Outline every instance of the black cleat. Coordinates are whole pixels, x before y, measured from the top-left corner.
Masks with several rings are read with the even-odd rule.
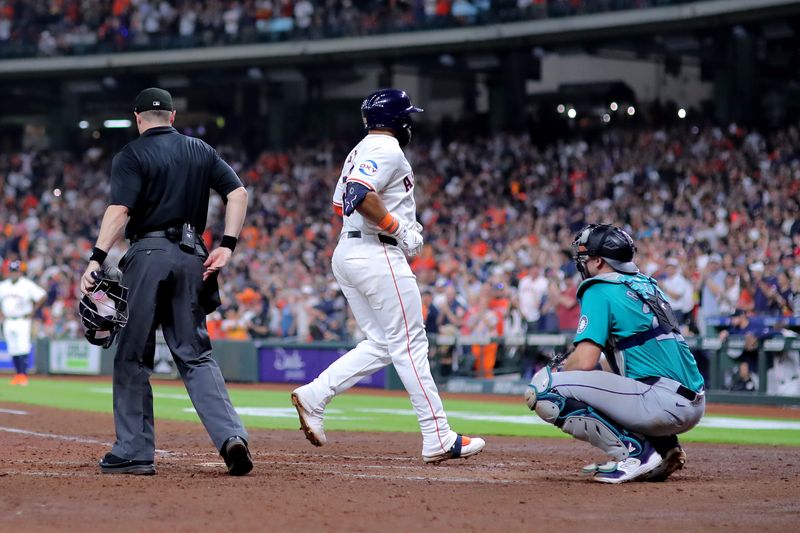
[[[109,474],[153,475],[156,473],[153,461],[133,460],[125,459],[117,456],[111,453],[107,453],[99,463],[100,468],[102,473]]]
[[[234,436],[227,439],[224,444],[220,453],[227,465],[229,474],[233,476],[243,476],[250,472],[253,468],[252,458],[249,451],[247,443],[242,437]]]

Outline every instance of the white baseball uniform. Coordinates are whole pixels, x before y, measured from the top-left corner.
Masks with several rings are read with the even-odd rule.
[[[30,354],[31,348],[31,319],[35,303],[46,296],[46,291],[28,278],[21,277],[15,281],[11,279],[7,279],[0,283],[0,308],[4,317],[3,328],[3,334],[6,341],[8,354],[13,356]]]
[[[355,211],[344,217],[342,233],[332,259],[333,272],[366,339],[336,361],[306,387],[312,409],[322,409],[335,395],[348,389],[364,377],[393,364],[409,395],[421,428],[424,456],[446,453],[456,441],[457,434],[450,429],[436,385],[431,374],[428,358],[428,342],[424,327],[420,294],[415,277],[400,247],[378,240],[379,228]],[[333,205],[342,208],[346,183],[359,183],[379,194],[387,210],[408,227],[416,223],[416,207],[413,192],[413,172],[396,139],[390,135],[368,134],[349,154],[334,192]]]

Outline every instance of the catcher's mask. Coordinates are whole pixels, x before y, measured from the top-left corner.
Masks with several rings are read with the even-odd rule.
[[[91,291],[83,296],[79,303],[79,315],[86,330],[85,337],[92,344],[106,348],[110,347],[118,331],[126,325],[128,320],[127,308],[128,288],[121,285],[121,271],[110,268],[97,271],[92,274],[96,282]]]
[[[600,257],[616,271],[626,274],[635,274],[639,272],[637,265],[633,261],[633,257],[636,251],[636,247],[631,237],[626,232],[619,228],[608,224],[589,224],[576,235],[572,245],[573,259],[579,272],[584,280],[591,277],[586,262],[590,257]]]

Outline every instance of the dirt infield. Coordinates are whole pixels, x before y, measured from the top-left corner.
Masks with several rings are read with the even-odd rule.
[[[655,531],[697,531],[757,528],[762,531],[796,531],[800,509],[800,448],[689,444],[687,468],[663,484],[633,483],[616,486],[598,485],[578,473],[580,465],[593,459],[590,446],[570,440],[491,437],[485,452],[475,458],[433,466],[421,464],[419,435],[334,432],[328,446],[316,450],[297,432],[257,430],[250,435],[257,468],[246,478],[230,478],[200,425],[157,420],[158,449],[156,477],[100,475],[95,463],[109,448],[114,428],[110,415],[66,411],[15,404],[1,404],[0,435],[3,457],[0,467],[0,531],[80,530],[85,531],[380,531],[499,531],[576,530],[625,531],[645,528]]]

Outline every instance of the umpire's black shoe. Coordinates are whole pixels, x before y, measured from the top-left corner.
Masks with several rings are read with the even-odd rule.
[[[132,460],[121,458],[111,453],[107,453],[104,458],[100,460],[99,465],[102,473],[107,474],[121,474],[144,475],[153,475],[156,473],[153,461]]]
[[[224,459],[228,469],[229,474],[233,476],[243,476],[250,472],[253,468],[252,458],[249,451],[247,443],[242,437],[234,436],[227,439],[223,445],[220,454]]]

